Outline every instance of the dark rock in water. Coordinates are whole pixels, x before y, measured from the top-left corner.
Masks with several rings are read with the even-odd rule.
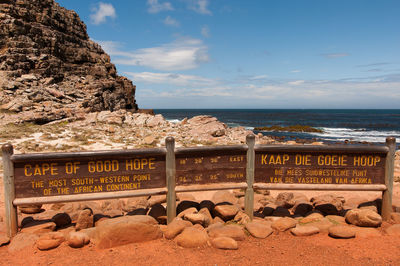
[[[80,19],[76,13],[59,6],[54,0],[20,0],[18,1],[0,1],[0,109],[14,113],[16,120],[22,122],[32,122],[40,124],[69,117],[84,117],[87,112],[110,110],[128,109],[134,111],[138,109],[135,100],[135,87],[130,80],[124,77],[118,76],[114,65],[110,62],[110,58],[99,45],[91,40],[86,31],[86,26]]]
[[[197,209],[198,211],[200,208],[200,204],[197,202],[185,200],[183,201],[182,201],[178,204],[176,212],[178,214],[185,210],[190,208],[193,207]]]

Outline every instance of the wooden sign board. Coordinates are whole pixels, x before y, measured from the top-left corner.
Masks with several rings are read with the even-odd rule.
[[[246,182],[246,151],[237,151],[233,150],[229,151],[220,151],[216,150],[212,151],[199,151],[195,153],[187,153],[183,152],[176,155],[176,185],[191,185],[200,184],[223,183],[232,183]]]
[[[165,156],[158,155],[154,156],[139,155],[135,156],[121,157],[117,156],[85,157],[62,159],[34,160],[14,163],[15,185],[15,194],[16,198],[38,197],[83,194],[88,193],[111,192],[142,189],[161,188],[166,186],[165,167]]]
[[[356,185],[381,184],[385,184],[385,154],[379,153],[345,153],[323,152],[256,152],[255,159],[255,182],[262,183],[310,184],[339,184],[344,185],[351,184]]]

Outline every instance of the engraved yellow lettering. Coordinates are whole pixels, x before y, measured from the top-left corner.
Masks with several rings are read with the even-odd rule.
[[[33,167],[29,164],[27,164],[24,166],[24,170],[25,176],[32,176],[32,174],[33,173],[29,172],[32,168]]]

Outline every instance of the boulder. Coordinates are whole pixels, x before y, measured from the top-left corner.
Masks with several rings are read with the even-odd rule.
[[[285,231],[296,226],[297,222],[295,219],[288,217],[283,217],[273,222],[271,226],[274,229],[278,231]]]
[[[10,242],[10,238],[6,235],[2,233],[0,235],[0,246],[2,246],[8,244]]]
[[[395,224],[385,229],[385,231],[386,233],[391,236],[400,236],[400,224]]]
[[[348,223],[358,226],[367,227],[377,227],[381,225],[382,221],[382,217],[374,211],[370,209],[352,209],[347,212],[345,218]]]
[[[166,210],[163,205],[159,204],[156,204],[152,206],[148,214],[157,220],[158,220],[158,218],[162,216],[166,216],[167,214]]]
[[[104,221],[96,227],[95,242],[97,247],[102,248],[109,248],[126,244],[154,240],[162,237],[162,233],[156,221],[153,217],[149,216],[135,215],[137,216],[126,216],[110,219]]]
[[[38,222],[34,222],[30,224],[25,225],[27,226],[21,229],[22,234],[23,233],[27,233],[40,235],[46,233],[54,231],[56,228],[56,224],[53,222],[46,222],[42,223]]]
[[[211,201],[215,204],[224,203],[236,204],[238,201],[238,199],[236,198],[234,193],[228,191],[222,190],[224,191],[217,191],[213,196]]]
[[[196,224],[205,225],[205,222],[206,218],[203,214],[199,213],[188,213],[183,216],[183,219],[189,221],[193,224],[195,225]]]
[[[228,221],[234,218],[237,213],[239,212],[239,208],[235,205],[234,205],[223,204],[215,206],[214,211],[215,216],[217,216],[221,218],[222,220],[227,221]]]
[[[166,202],[166,195],[153,195],[148,199],[148,203],[150,207],[156,204],[161,204]]]
[[[317,210],[326,215],[338,215],[343,208],[344,199],[343,197],[339,197],[331,194],[326,194],[324,195],[320,195],[315,197],[311,199],[312,204],[313,203],[315,210]]]
[[[70,216],[66,213],[58,213],[52,217],[52,221],[55,223],[58,228],[71,224],[71,220]]]
[[[8,251],[11,253],[20,251],[25,249],[29,247],[33,247],[33,246],[39,237],[38,235],[29,233],[25,233],[21,232],[22,233],[19,233],[15,236],[12,239],[8,247]]]
[[[356,234],[356,230],[352,227],[347,225],[340,225],[336,226],[333,226],[328,229],[329,235],[330,236],[334,238],[342,238],[346,239],[350,238],[354,238]]]
[[[317,212],[313,212],[315,213],[312,213],[308,215],[304,218],[303,218],[298,222],[301,224],[305,224],[313,222],[322,220],[324,217],[321,213]]]
[[[265,238],[272,234],[273,232],[271,226],[265,223],[256,221],[253,221],[246,224],[245,227],[247,230],[253,237],[258,238]]]
[[[210,212],[208,208],[204,207],[205,208],[200,209],[199,214],[202,214],[204,217],[204,224],[202,224],[206,227],[208,227],[213,221],[213,219]]]
[[[206,232],[207,231],[196,229],[198,228],[190,227],[186,227],[181,234],[178,235],[175,239],[178,245],[183,247],[190,248],[199,247],[207,245],[207,242],[209,238]]]
[[[192,223],[188,221],[182,220],[175,218],[171,223],[167,225],[165,232],[164,230],[164,235],[166,239],[172,239],[176,237],[179,234],[187,227],[191,227],[192,225]]]
[[[176,211],[177,215],[178,215],[182,212],[188,209],[195,208],[197,212],[198,209],[199,211],[199,204],[198,202],[185,200],[183,201],[182,201],[177,205],[177,209]]]
[[[328,215],[324,217],[334,224],[341,225],[339,224],[345,225],[347,224],[345,218],[346,217],[334,215]]]
[[[309,201],[299,200],[300,201],[296,201],[295,206],[294,204],[293,211],[294,215],[304,216],[309,213],[313,210],[313,206]]]
[[[132,198],[129,198],[125,204],[122,209],[126,212],[130,212],[137,209],[142,209],[140,208],[146,209],[149,207],[149,203],[147,199],[147,197],[136,197]]]
[[[241,241],[245,240],[245,234],[242,227],[241,226],[230,224],[232,225],[222,225],[213,227],[208,229],[208,234],[211,238],[220,237],[228,237],[232,238],[237,241]]]
[[[291,216],[291,215],[288,209],[284,208],[284,207],[279,206],[273,211],[272,216],[281,217],[287,217]]]
[[[59,232],[52,232],[42,235],[36,242],[36,244],[39,250],[48,250],[53,249],[59,246],[65,240],[64,235],[63,233]]]
[[[212,246],[219,249],[234,250],[238,249],[238,242],[233,239],[229,237],[217,237],[211,240],[211,242]]]
[[[286,208],[291,208],[295,204],[294,199],[293,201],[294,196],[293,192],[280,192],[276,198],[275,204],[278,206]]]
[[[199,207],[200,210],[204,208],[207,208],[210,213],[211,214],[215,206],[215,205],[212,201],[208,200],[204,200],[200,202]]]
[[[250,222],[251,220],[249,216],[245,213],[243,211],[239,211],[236,215],[233,220],[238,224],[243,225],[244,225]]]
[[[312,235],[317,234],[320,232],[319,228],[314,226],[306,225],[300,226],[302,225],[297,225],[297,226],[291,229],[290,231],[293,235],[298,236],[308,236]]]
[[[305,225],[317,227],[320,231],[320,233],[328,233],[330,227],[332,227],[338,225],[337,223],[333,223],[332,221],[325,217],[324,218],[320,220],[316,220],[312,222],[310,222],[306,224]]]
[[[79,230],[89,228],[94,226],[94,218],[93,211],[90,209],[85,209],[81,211],[80,210],[75,226],[76,230]]]
[[[67,243],[70,247],[75,248],[80,248],[86,245],[90,242],[90,238],[87,234],[80,231],[78,232],[70,232],[67,239]]]
[[[198,212],[198,210],[196,208],[192,207],[187,209],[186,209],[178,214],[177,216],[178,218],[182,218],[187,214],[199,213]]]

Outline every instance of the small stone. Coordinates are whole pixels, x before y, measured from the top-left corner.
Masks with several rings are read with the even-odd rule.
[[[179,234],[187,227],[191,227],[192,225],[192,223],[188,221],[183,220],[179,220],[175,218],[169,225],[168,223],[166,230],[164,231],[164,235],[166,239],[172,239],[176,237]]]
[[[342,239],[354,238],[356,234],[356,230],[353,227],[345,225],[337,225],[339,226],[334,226],[330,227],[328,231],[330,236],[334,238],[344,238]]]
[[[285,231],[296,226],[297,222],[295,219],[288,217],[283,217],[273,222],[271,226],[274,229],[278,231]]]
[[[307,224],[308,223],[322,220],[324,217],[323,215],[317,212],[313,213],[312,213],[299,221],[299,223],[303,224]]]
[[[42,204],[26,204],[28,205],[23,205],[19,206],[19,208],[22,213],[29,214],[33,214],[40,213],[42,209],[41,210]]]
[[[149,145],[151,145],[155,143],[156,141],[155,137],[151,135],[147,136],[143,139],[144,144]]]
[[[273,232],[273,231],[270,225],[267,224],[262,222],[253,221],[246,224],[245,227],[250,234],[254,237],[259,238],[265,238],[272,234]]]
[[[76,222],[75,228],[78,230],[84,229],[88,228],[93,227],[94,223],[94,219],[92,210],[88,209],[87,209],[80,211]]]
[[[238,200],[235,196],[235,194],[227,191],[217,191],[213,196],[211,201],[215,204],[224,203],[236,204],[238,201]]]
[[[210,237],[214,238],[217,237],[225,236],[226,237],[230,237],[237,241],[241,241],[245,240],[245,234],[241,226],[235,225],[229,224],[231,225],[224,225],[216,226],[212,228],[209,227],[208,233]]]
[[[55,230],[56,228],[56,224],[53,222],[46,222],[40,224],[29,226],[31,224],[29,224],[25,227],[21,229],[21,232],[24,233],[36,234],[38,235],[50,232]]]
[[[214,212],[216,216],[218,216],[225,221],[232,220],[239,211],[239,208],[235,205],[218,205],[214,208]]]
[[[211,242],[212,246],[219,249],[233,250],[237,250],[238,248],[238,242],[233,239],[229,237],[217,237],[211,240]]]
[[[381,225],[382,221],[382,217],[374,211],[369,209],[352,209],[347,212],[345,216],[346,221],[351,224],[358,226],[367,227],[377,227]]]
[[[89,236],[85,233],[82,233],[81,231],[79,232],[70,232],[67,242],[70,247],[76,248],[80,248],[89,243],[90,241],[90,240]]]
[[[190,214],[185,214],[183,218],[185,219],[183,220],[187,220],[189,221],[193,224],[198,224],[203,225],[205,224],[205,220],[206,218],[203,214],[199,213],[188,213]]]
[[[250,222],[251,220],[249,216],[245,213],[243,211],[239,211],[236,215],[233,220],[237,223],[241,225],[244,225]]]
[[[296,227],[291,229],[291,233],[296,236],[310,236],[316,234],[318,234],[320,231],[318,227],[307,225],[301,226],[297,225]]]
[[[196,208],[192,207],[187,209],[186,209],[178,214],[177,216],[178,218],[182,218],[187,214],[193,214],[198,212],[198,210]]]
[[[57,232],[52,232],[41,236],[37,241],[36,244],[39,250],[48,250],[53,249],[59,246],[65,239],[63,233]]]
[[[199,214],[202,214],[204,217],[204,224],[202,224],[206,227],[207,227],[212,223],[213,219],[210,213],[208,208],[204,207],[205,208],[200,209]]]
[[[199,247],[207,245],[208,237],[207,233],[203,230],[200,230],[196,228],[190,227],[186,227],[181,234],[180,234],[174,239],[176,240],[178,245],[183,247],[190,248]]]

